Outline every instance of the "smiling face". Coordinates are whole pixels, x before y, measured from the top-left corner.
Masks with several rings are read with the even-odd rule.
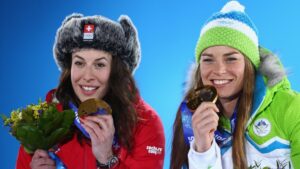
[[[225,46],[214,46],[206,49],[202,52],[200,60],[200,66],[201,78],[204,85],[213,85],[217,89],[218,95],[221,100],[224,99],[236,98],[237,94],[242,90],[244,77],[245,63],[245,59],[243,55],[237,50],[233,48]]]
[[[108,53],[100,50],[90,49],[83,49],[72,53],[71,76],[72,87],[73,87],[75,93],[81,102],[91,98],[97,98],[102,99],[105,95],[108,89],[110,73],[111,71],[112,56]]]

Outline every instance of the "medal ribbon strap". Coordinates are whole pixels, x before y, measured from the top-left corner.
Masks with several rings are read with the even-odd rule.
[[[181,114],[181,118],[183,131],[185,143],[188,145],[190,145],[191,141],[195,138],[194,137],[192,126],[192,113],[188,108],[186,102],[186,100],[184,100],[181,104],[180,108]]]
[[[75,115],[74,123],[75,125],[84,135],[85,136],[90,139],[90,137],[86,130],[83,128],[81,123],[79,119],[78,110],[78,108],[71,102],[69,102],[69,104],[70,108],[74,111]]]
[[[56,169],[67,169],[67,168],[59,158],[54,152],[48,152],[48,154],[52,160],[54,160],[56,164]]]
[[[217,143],[220,147],[222,147],[228,143],[232,140],[232,136],[235,130],[236,121],[237,117],[237,109],[235,108],[234,112],[230,119],[230,125],[231,131],[225,131],[227,130],[220,128],[222,127],[218,127],[218,128],[215,132],[215,139]]]

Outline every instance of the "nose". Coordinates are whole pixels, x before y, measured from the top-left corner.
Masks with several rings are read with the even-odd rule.
[[[91,67],[86,67],[85,71],[83,72],[84,74],[83,75],[83,79],[88,82],[94,80],[95,79],[94,76],[95,78],[93,71]]]
[[[226,73],[227,67],[225,63],[221,61],[219,61],[215,64],[214,71],[216,74],[222,74]]]

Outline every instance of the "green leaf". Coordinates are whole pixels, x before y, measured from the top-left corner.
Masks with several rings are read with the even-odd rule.
[[[75,113],[71,110],[65,110],[64,112],[63,110],[64,119],[62,123],[62,126],[69,128],[73,123],[73,122],[75,118]]]
[[[2,114],[1,113],[1,118],[3,122],[4,127],[5,126],[9,126],[10,122],[10,120],[6,115]]]
[[[42,132],[35,126],[33,125],[22,125],[24,126],[19,126],[19,127],[16,132],[16,137],[21,143],[21,144],[29,150],[34,151],[39,148],[44,149],[46,150],[43,136]]]
[[[54,129],[55,131],[55,127],[52,126],[57,126],[53,124],[54,118],[55,120],[56,113],[52,106],[50,105],[48,109],[43,112],[42,113],[39,120],[39,124],[38,122],[40,128],[47,134],[53,131]]]
[[[3,114],[2,114],[1,113],[1,117],[4,123],[6,120],[7,119],[9,118],[5,115]]]
[[[24,109],[22,111],[22,120],[20,121],[28,123],[33,123],[34,122],[33,111],[28,109],[28,108]]]
[[[48,138],[48,144],[53,145],[57,144],[58,142],[62,140],[65,135],[66,137],[66,133],[67,134],[69,130],[65,128],[60,128],[58,129],[51,133],[51,134]]]

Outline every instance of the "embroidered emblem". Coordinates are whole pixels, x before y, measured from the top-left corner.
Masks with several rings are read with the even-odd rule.
[[[162,153],[162,148],[157,147],[153,146],[147,146],[146,149],[147,149],[149,154],[153,154],[158,155]]]
[[[271,129],[271,125],[269,121],[267,119],[263,118],[261,119],[259,119],[255,121],[253,126],[253,130],[255,134],[262,137],[268,135],[270,133]]]
[[[83,36],[83,40],[85,40],[90,41],[88,40],[93,40],[94,36],[94,25],[92,24],[86,24],[85,26],[84,24]]]

